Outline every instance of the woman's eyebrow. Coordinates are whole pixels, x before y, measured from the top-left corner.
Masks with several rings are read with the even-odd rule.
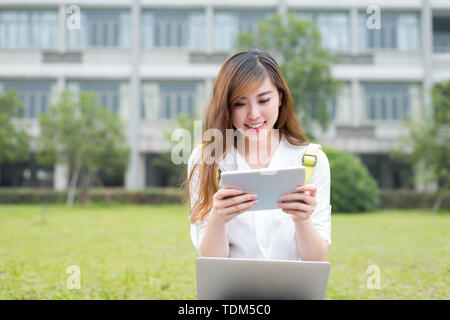
[[[274,92],[271,90],[269,91],[263,92],[257,95],[257,97],[259,97],[269,93],[270,93]]]
[[[273,90],[269,90],[271,91],[266,91],[258,94],[257,97],[259,97],[269,93],[273,93]],[[248,97],[244,96],[239,99],[248,99],[246,98]]]

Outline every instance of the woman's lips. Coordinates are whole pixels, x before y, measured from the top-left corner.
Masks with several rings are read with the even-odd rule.
[[[264,121],[262,122],[253,124],[247,125],[249,124],[245,124],[245,125],[247,128],[248,129],[257,131],[260,130],[265,127],[266,121]],[[250,125],[255,126],[260,125],[260,126],[255,128],[250,126]]]

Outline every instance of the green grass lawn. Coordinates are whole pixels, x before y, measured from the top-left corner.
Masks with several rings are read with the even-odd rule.
[[[94,205],[70,208],[60,205],[50,205],[42,215],[42,207],[35,205],[0,205],[0,299],[195,299],[195,260],[197,253],[191,243],[187,210],[181,206]],[[442,212],[432,216],[429,212],[417,211],[389,211],[366,214],[337,214],[332,216],[332,244],[329,248],[327,258],[332,264],[326,299],[448,299],[450,260],[449,244],[450,212]],[[72,265],[79,265],[81,273],[81,289],[68,289],[66,284],[69,276],[66,269]],[[380,268],[381,289],[367,289],[367,268],[371,265],[376,265]]]

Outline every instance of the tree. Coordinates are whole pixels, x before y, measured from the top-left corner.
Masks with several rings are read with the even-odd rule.
[[[238,36],[237,50],[245,50],[257,48],[267,51],[277,60],[289,86],[301,124],[311,138],[312,121],[318,121],[322,129],[326,130],[330,121],[330,117],[327,107],[327,102],[333,99],[338,89],[339,82],[331,77],[331,66],[336,60],[329,50],[322,47],[320,34],[313,22],[300,20],[292,12],[285,15],[276,14],[271,16],[259,24],[256,34],[243,33]]]
[[[173,149],[173,147],[180,142],[172,140],[172,135],[176,129],[186,130],[189,134],[189,141],[185,141],[189,145],[184,147],[184,150],[192,151],[195,147],[194,143],[195,133],[195,120],[190,115],[186,114],[187,115],[182,115],[168,122],[166,128],[162,132],[164,139],[170,143]],[[168,170],[174,174],[177,178],[170,184],[180,185],[185,180],[187,173],[187,160],[179,164],[174,163],[172,156],[172,149],[171,151],[158,154],[152,161],[152,165]],[[189,153],[181,155],[187,159],[189,158]]]
[[[11,90],[4,94],[0,94],[0,163],[21,161],[25,161],[29,159],[29,136],[23,129],[19,127],[20,124],[13,124],[13,118],[20,116],[23,106],[19,99],[16,90]]]
[[[67,204],[72,204],[80,173],[82,177],[81,200],[83,204],[88,199],[88,190],[92,176],[98,180],[97,172],[100,168],[111,175],[118,170],[124,171],[130,152],[120,118],[102,105],[93,92],[82,93],[77,100],[72,92],[68,91],[62,93],[58,102],[50,107],[48,113],[40,115],[41,134],[37,142],[39,151],[38,161],[43,164],[64,163],[69,165],[71,175],[70,187]]]
[[[443,199],[443,193],[450,188],[450,83],[450,79],[444,82],[434,85],[432,89],[432,112],[429,114],[423,111],[418,120],[410,119],[406,122],[409,130],[408,135],[399,137],[400,147],[393,152],[393,156],[403,160],[412,164],[415,170],[421,174],[418,177],[420,182],[438,182],[437,198],[431,212],[436,212],[439,208]]]

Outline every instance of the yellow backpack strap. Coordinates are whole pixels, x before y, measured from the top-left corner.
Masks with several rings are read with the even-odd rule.
[[[305,152],[302,158],[302,165],[305,167],[306,171],[306,175],[305,184],[308,184],[312,177],[313,173],[314,166],[316,165],[317,161],[317,154],[320,148],[321,150],[322,148],[321,144],[309,143]]]
[[[216,176],[217,178],[217,185],[220,185],[221,174],[221,170],[222,169],[218,168]]]

